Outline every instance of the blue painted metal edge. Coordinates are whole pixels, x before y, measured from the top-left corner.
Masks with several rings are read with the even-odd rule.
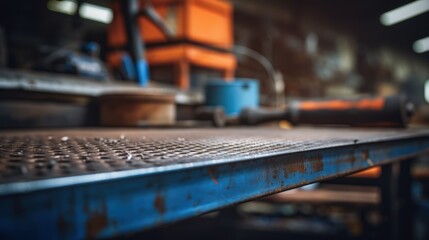
[[[359,144],[307,151],[298,153],[291,153],[242,161],[203,165],[171,171],[162,171],[149,174],[110,180],[106,179],[92,183],[80,184],[22,193],[9,194],[0,196],[0,239],[56,239],[60,238],[71,239],[110,237],[150,228],[195,216],[237,203],[322,180],[338,177],[374,166],[411,157],[429,149],[429,138],[409,138],[411,139]]]

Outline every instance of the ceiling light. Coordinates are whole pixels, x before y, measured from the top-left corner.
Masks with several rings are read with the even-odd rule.
[[[83,3],[80,8],[79,13],[82,18],[84,18],[100,22],[105,23],[107,24],[111,22],[113,18],[113,14],[111,9],[104,7],[86,3]]]
[[[385,13],[381,15],[380,20],[383,25],[388,26],[395,24],[408,19],[414,17],[427,11],[429,11],[429,0],[417,0],[405,5]]]
[[[418,53],[422,53],[428,51],[429,51],[429,37],[428,37],[421,39],[414,42],[413,47],[414,51]]]
[[[50,0],[47,4],[48,9],[52,11],[58,12],[70,15],[74,15],[76,11],[77,5],[75,1],[67,0],[60,1],[56,0]]]

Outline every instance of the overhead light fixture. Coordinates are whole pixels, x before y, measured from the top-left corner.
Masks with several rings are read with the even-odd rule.
[[[429,11],[429,0],[419,0],[415,1],[400,7],[387,12],[381,15],[380,20],[381,23],[386,26],[390,26],[408,19],[416,16],[425,12]]]
[[[414,51],[418,53],[422,53],[428,51],[429,51],[429,37],[428,37],[421,39],[414,42],[413,47]]]
[[[113,14],[111,9],[104,7],[87,3],[83,3],[80,8],[79,13],[82,18],[84,18],[100,22],[105,23],[107,24],[111,22],[113,18]]]
[[[57,12],[62,13],[69,15],[71,15],[75,14],[77,8],[77,4],[75,1],[67,0],[60,1],[58,0],[50,0],[49,2],[48,0],[47,6],[49,10]]]
[[[108,24],[112,21],[113,17],[113,11],[109,8],[96,5],[87,3],[82,3],[79,10],[79,15],[83,18]],[[73,15],[76,14],[77,8],[77,4],[75,0],[48,0],[47,6],[49,10],[69,15]]]

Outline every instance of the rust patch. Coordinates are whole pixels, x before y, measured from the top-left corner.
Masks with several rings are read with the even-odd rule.
[[[315,172],[319,172],[323,170],[324,165],[323,164],[322,155],[318,155],[316,159],[314,159],[310,160],[310,165],[311,169]]]
[[[278,178],[279,173],[279,169],[278,168],[274,168],[273,171],[273,178],[276,179]]]
[[[374,166],[374,162],[369,158],[369,152],[368,150],[364,150],[362,153],[362,155],[364,159],[368,164],[368,165],[373,166]]]
[[[287,172],[292,173],[297,172],[304,173],[306,172],[306,168],[305,163],[304,161],[296,161],[295,163],[291,164],[288,168],[289,171]]]
[[[92,214],[86,224],[86,238],[89,239],[94,239],[100,231],[102,231],[108,224],[108,219],[106,215],[102,213],[100,213],[96,212]]]
[[[218,176],[218,172],[216,168],[212,167],[208,168],[208,173],[212,181],[217,185],[219,184],[218,179],[217,181]]]
[[[104,201],[103,203],[101,212],[95,211],[92,213],[90,215],[87,222],[86,223],[86,238],[89,239],[93,239],[97,237],[97,236],[102,230],[108,226],[108,218],[107,209]]]
[[[155,208],[160,214],[164,214],[165,212],[165,201],[164,197],[159,194],[157,194],[155,198],[154,205]]]
[[[284,178],[288,178],[291,174],[293,174],[297,172],[301,173],[305,173],[306,172],[306,168],[305,161],[303,161],[301,157],[298,158],[291,161],[282,169]]]

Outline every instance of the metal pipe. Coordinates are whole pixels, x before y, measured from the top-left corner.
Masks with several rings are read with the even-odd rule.
[[[139,14],[139,0],[124,0],[120,1],[121,7],[125,23],[125,28],[126,32],[129,51],[135,67],[136,75],[136,79],[139,84],[144,87],[148,85],[149,79],[149,70],[148,64],[144,56],[145,52],[143,40],[140,35],[140,30],[138,25],[137,18]]]

